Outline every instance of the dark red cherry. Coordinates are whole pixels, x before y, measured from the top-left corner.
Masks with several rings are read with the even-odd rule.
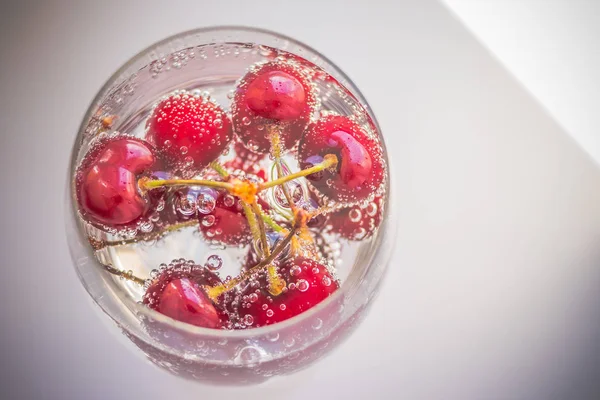
[[[240,305],[239,314],[242,322],[251,327],[259,327],[269,325],[289,319],[313,307],[328,297],[339,288],[339,284],[331,275],[326,267],[318,262],[307,258],[297,257],[286,262],[281,269],[280,273],[287,283],[287,289],[278,296],[271,295],[264,289],[257,289],[251,288],[244,297]]]
[[[327,224],[331,227],[331,231],[339,234],[344,238],[357,241],[365,239],[372,236],[376,231],[382,221],[384,204],[382,196],[376,196],[373,201],[362,207],[358,205],[351,206],[327,215]]]
[[[218,310],[206,294],[201,286],[206,285],[212,286],[220,283],[220,279],[214,274],[204,268],[198,266],[188,267],[192,270],[185,271],[172,266],[159,275],[148,288],[143,298],[143,303],[163,314],[179,321],[202,327],[213,328],[221,328],[227,319],[225,314]]]
[[[272,61],[256,66],[245,75],[237,88],[232,104],[232,119],[234,130],[242,143],[248,148],[259,153],[269,153],[271,146],[271,136],[274,131],[279,132],[282,147],[289,150],[295,145],[309,121],[317,102],[313,87],[300,68],[292,63],[283,61]]]
[[[338,165],[332,170],[325,170],[307,177],[318,190],[330,199],[346,203],[355,203],[366,199],[380,188],[384,178],[385,170],[382,149],[377,139],[371,136],[351,118],[337,115],[330,115],[322,118],[308,127],[300,142],[298,153],[299,164],[302,169],[310,167],[321,162],[326,154],[335,154],[338,159]]]
[[[195,96],[187,92],[177,92],[161,101],[155,108],[147,123],[147,139],[154,144],[159,152],[164,155],[168,167],[173,170],[181,172],[192,171],[189,175],[199,171],[217,158],[228,146],[232,138],[231,122],[222,108],[212,101],[203,97]]]
[[[247,244],[251,238],[251,234],[249,226],[242,207],[238,198],[226,192],[219,192],[214,204],[213,208],[209,213],[198,212],[199,228],[205,239],[219,242],[230,245]]]
[[[120,227],[133,223],[145,215],[151,208],[151,199],[142,195],[138,187],[138,180],[140,176],[149,172],[156,166],[157,162],[152,148],[142,140],[121,137],[108,139],[97,145],[84,159],[77,173],[77,195],[82,215],[91,222],[103,224],[112,227]]]

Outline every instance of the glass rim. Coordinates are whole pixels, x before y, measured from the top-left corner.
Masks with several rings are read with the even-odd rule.
[[[349,77],[335,63],[318,51],[308,45],[288,36],[266,29],[240,25],[216,25],[187,30],[174,34],[147,46],[130,58],[110,76],[98,91],[89,105],[80,125],[71,152],[71,160],[69,164],[67,192],[70,199],[72,217],[77,218],[76,202],[74,198],[72,172],[77,161],[76,149],[78,144],[78,140],[83,134],[91,117],[95,111],[95,107],[103,97],[133,65],[158,47],[163,46],[181,38],[202,33],[232,31],[264,34],[290,42],[313,53],[327,63],[335,68],[340,77],[352,85],[352,94],[362,101],[363,107],[368,104],[364,96]],[[351,298],[360,286],[347,280],[341,284],[340,288],[327,298],[308,310],[286,320],[270,325],[254,328],[235,330],[214,329],[196,326],[179,321],[158,312],[142,304],[127,296],[119,296],[119,301],[126,304],[127,309],[135,314],[137,318],[141,315],[190,334],[205,337],[235,339],[250,339],[280,331],[300,323],[306,320],[346,294]],[[391,161],[387,156],[387,151],[379,125],[373,111],[370,107],[366,107],[377,129],[383,151],[387,164],[387,176],[384,183],[388,201],[392,194],[391,173]],[[112,319],[116,318],[99,301],[92,293],[78,265],[74,265],[80,281],[93,301]],[[373,246],[374,250],[365,271],[369,270],[373,264],[375,256],[381,249],[382,235],[376,234]],[[390,207],[385,207],[382,224],[386,224],[394,231],[396,224],[390,220]],[[90,246],[85,246],[86,253],[95,257]],[[77,228],[82,235],[81,224],[76,222]],[[146,341],[137,334],[132,333],[139,339]],[[215,41],[215,43],[229,43],[226,41]],[[389,263],[389,254],[384,263]],[[378,280],[383,280],[383,273]],[[387,266],[384,264],[384,273]]]

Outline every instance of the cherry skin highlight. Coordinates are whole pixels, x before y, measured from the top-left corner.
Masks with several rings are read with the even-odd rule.
[[[371,137],[352,118],[336,115],[330,115],[322,118],[307,128],[300,142],[298,153],[299,164],[303,170],[323,161],[325,154],[335,154],[338,159],[338,164],[334,170],[327,170],[307,176],[314,187],[330,199],[345,203],[355,203],[366,199],[380,188],[384,178],[384,167],[382,149],[377,140]]]
[[[259,327],[269,325],[289,319],[313,307],[328,297],[339,288],[339,284],[331,275],[325,266],[314,260],[301,257],[296,257],[285,262],[280,272],[287,283],[287,290],[277,296],[273,296],[263,289],[248,293],[241,305],[239,313],[242,320],[247,324],[251,322],[251,327]]]
[[[142,140],[122,137],[114,139],[109,139],[100,144],[85,157],[77,173],[77,195],[83,216],[91,222],[103,224],[112,227],[121,227],[135,222],[145,215],[151,208],[151,200],[142,195],[138,187],[138,178],[143,174],[150,172],[158,163],[151,147]]]
[[[159,152],[163,154],[168,167],[172,170],[183,172],[189,171],[198,172],[219,156],[228,146],[232,138],[231,122],[222,108],[208,99],[194,96],[186,92],[171,95],[160,102],[155,108],[147,123],[147,139],[154,144]]]
[[[317,102],[313,86],[298,66],[292,63],[284,61],[273,61],[258,66],[246,74],[237,88],[232,104],[232,119],[234,130],[241,142],[248,148],[258,153],[268,153],[271,149],[271,137],[276,131],[280,137],[280,144],[284,150],[290,149],[296,144],[309,121]]]

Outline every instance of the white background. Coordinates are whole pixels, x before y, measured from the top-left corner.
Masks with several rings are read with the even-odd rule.
[[[600,21],[600,1],[594,0],[506,0],[502,1],[476,0],[443,0],[465,25],[548,110],[553,117],[600,163],[600,114],[597,109],[600,102],[600,46],[598,42]]]
[[[598,101],[597,3],[579,1],[449,2],[472,30],[480,33],[492,54],[440,3],[426,0],[380,1],[226,2],[196,0],[184,2],[77,2],[3,3],[0,12],[0,128],[4,185],[1,200],[3,228],[0,297],[2,367],[0,397],[14,399],[335,399],[595,399],[599,398],[600,344],[600,268],[600,169],[586,153],[598,154]],[[365,323],[337,352],[306,371],[252,388],[215,388],[181,380],[150,366],[119,343],[120,339],[108,333],[75,276],[63,231],[63,192],[71,143],[90,100],[113,71],[140,49],[171,34],[195,27],[222,24],[254,25],[282,32],[315,47],[341,66],[365,94],[377,116],[394,157],[394,181],[399,195],[394,204],[401,220],[395,254],[382,292]],[[524,87],[495,59],[494,51],[522,83]]]

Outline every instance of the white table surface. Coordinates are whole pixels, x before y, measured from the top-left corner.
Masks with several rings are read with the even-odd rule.
[[[0,399],[262,399],[597,399],[600,392],[600,318],[597,311],[600,304],[600,168],[585,152],[538,102],[440,3],[430,0],[383,1],[226,2],[197,0],[184,2],[73,2],[6,5],[0,9],[0,128],[4,185],[1,200],[3,225],[0,285],[0,342],[3,358]],[[178,31],[216,24],[255,25],[285,33],[311,45],[342,66],[371,102],[393,155],[401,224],[387,282],[365,323],[337,352],[305,371],[251,388],[226,388],[205,386],[175,378],[148,364],[120,344],[121,339],[108,333],[74,274],[63,230],[63,192],[71,143],[90,100],[112,72],[141,48]],[[527,53],[534,61],[538,53]]]

